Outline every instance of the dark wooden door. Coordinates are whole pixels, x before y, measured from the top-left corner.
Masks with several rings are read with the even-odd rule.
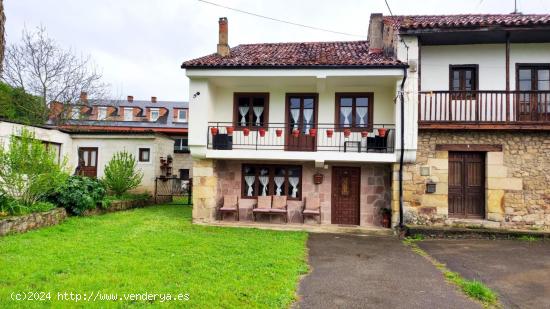
[[[517,89],[520,91],[517,95],[516,101],[519,103],[516,105],[518,117],[520,121],[539,121],[548,119],[550,112],[550,86],[550,65],[523,65],[518,67],[517,72]]]
[[[449,173],[448,194],[449,216],[455,218],[485,218],[485,154],[478,152],[449,152]]]
[[[317,94],[287,94],[286,111],[286,151],[316,151],[316,134],[312,135],[310,131],[317,128]]]
[[[79,163],[80,169],[80,173],[84,176],[96,178],[97,176],[97,166],[98,152],[98,148],[94,147],[79,147],[78,150]]]
[[[332,224],[359,225],[360,217],[360,168],[352,167],[333,167],[332,176],[332,197],[331,218]]]

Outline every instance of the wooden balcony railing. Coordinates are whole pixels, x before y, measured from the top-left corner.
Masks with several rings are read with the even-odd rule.
[[[550,91],[425,91],[419,93],[418,119],[420,128],[470,127],[491,128],[498,128],[504,126],[513,127],[522,126],[526,128],[539,128],[550,126]]]

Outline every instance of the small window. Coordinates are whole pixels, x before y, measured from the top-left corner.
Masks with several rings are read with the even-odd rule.
[[[133,119],[133,108],[124,108],[124,121],[132,121]]]
[[[301,200],[302,171],[300,166],[272,165],[260,165],[244,164],[242,167],[242,176],[241,185],[243,198],[253,198],[259,196],[273,195],[278,196],[286,196],[290,199]]]
[[[105,120],[107,117],[107,107],[99,107],[98,111],[98,115],[97,119],[100,120]]]
[[[188,169],[179,169],[179,179],[182,180],[189,180],[190,178],[190,170]]]
[[[188,110],[186,109],[181,109],[177,110],[177,118],[178,122],[188,122],[188,118],[187,113],[188,115]]]
[[[159,117],[159,109],[151,109],[150,112],[150,121],[157,121]]]
[[[353,130],[371,130],[373,126],[373,93],[357,93],[353,94],[347,93],[336,93],[336,113],[337,117],[336,121],[339,128],[349,128]]]
[[[188,144],[188,140],[187,137],[179,137],[174,139],[174,152],[179,153],[189,152]]]
[[[150,148],[139,148],[139,162],[150,162]]]
[[[265,93],[234,93],[234,116],[236,127],[240,128],[247,127],[264,127],[268,125],[268,102],[269,94]]]
[[[71,110],[72,114],[71,117],[73,120],[77,120],[80,119],[80,107],[78,106],[74,107],[72,107]]]
[[[478,90],[478,65],[450,65],[450,83],[449,90],[454,91],[466,92],[465,94],[467,96],[471,95],[471,93],[466,93],[470,91],[474,91]]]

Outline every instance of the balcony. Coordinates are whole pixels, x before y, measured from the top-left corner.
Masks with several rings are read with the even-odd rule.
[[[208,128],[208,150],[228,150],[267,151],[296,152],[318,152],[359,153],[363,154],[374,153],[394,153],[394,146],[395,126],[391,124],[376,124],[372,127],[356,128],[350,128],[338,127],[333,124],[316,124],[296,126],[289,123],[272,123],[266,124],[262,127],[235,127],[233,122],[210,122]]]
[[[519,129],[542,130],[550,129],[550,91],[425,91],[419,93],[418,104],[418,120],[420,129]]]

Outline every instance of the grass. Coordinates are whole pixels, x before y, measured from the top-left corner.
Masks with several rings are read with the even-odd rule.
[[[541,240],[540,238],[530,235],[521,235],[523,236],[519,236],[517,239],[522,241],[533,242],[540,240]]]
[[[89,217],[71,217],[63,224],[26,233],[0,238],[0,301],[2,308],[19,307],[23,308],[49,306],[60,307],[88,306],[101,308],[106,307],[140,307],[151,304],[157,306],[184,306],[200,308],[235,308],[239,307],[278,308],[288,307],[295,298],[295,292],[300,275],[307,273],[306,254],[306,232],[284,232],[250,229],[197,226],[191,224],[191,208],[179,205],[165,205]],[[189,294],[189,300],[183,303],[137,300],[76,302],[57,300],[57,292],[87,293],[118,293],[118,297],[123,297],[123,293],[156,293]],[[10,300],[11,292],[51,292],[51,301],[44,302],[34,301],[17,302]]]

